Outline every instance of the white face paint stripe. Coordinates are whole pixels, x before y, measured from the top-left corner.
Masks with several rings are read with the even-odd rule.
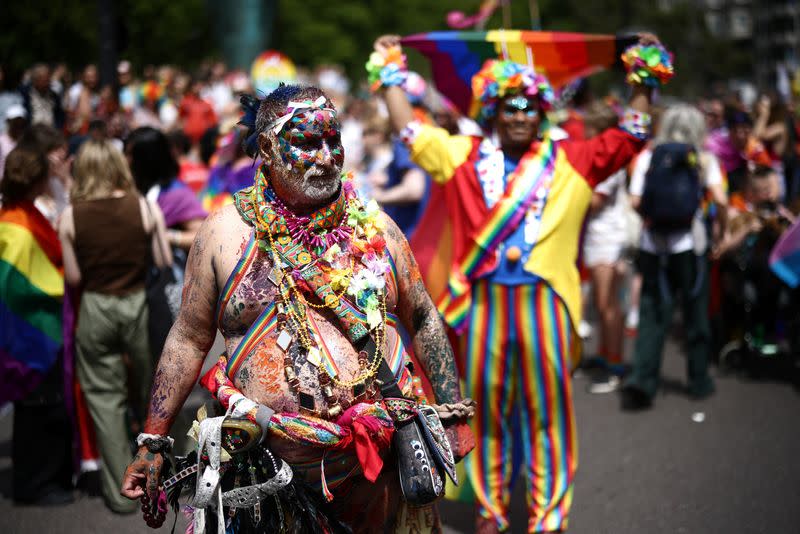
[[[272,122],[268,127],[273,133],[277,135],[288,121],[296,115],[303,112],[315,110],[317,109],[329,111],[336,115],[336,110],[329,107],[324,107],[327,102],[327,98],[324,96],[319,96],[313,103],[289,101],[286,113]]]

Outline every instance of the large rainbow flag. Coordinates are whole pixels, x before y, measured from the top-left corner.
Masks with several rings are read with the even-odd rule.
[[[584,77],[613,65],[627,46],[635,42],[636,37],[617,37],[612,35],[508,30],[486,31],[447,31],[422,33],[404,37],[401,42],[406,47],[418,50],[431,61],[433,77],[437,89],[448,98],[465,114],[469,115],[472,97],[471,79],[487,59],[506,57],[518,63],[527,64],[530,57],[537,71],[547,76],[554,88],[560,87],[579,77]]]
[[[57,235],[49,223],[32,203],[26,202],[0,210],[0,404],[20,399],[36,387],[45,373],[53,366],[62,348],[62,302],[64,287],[61,246]]]

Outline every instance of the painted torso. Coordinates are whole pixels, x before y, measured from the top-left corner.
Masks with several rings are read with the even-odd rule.
[[[260,249],[225,306],[219,327],[225,341],[227,351],[230,355],[235,350],[245,333],[266,307],[280,298],[275,286],[266,278],[272,267],[272,263],[265,252]],[[276,344],[277,332],[267,337],[255,347],[234,378],[235,385],[249,398],[280,412],[297,412],[299,408],[296,395],[290,391],[283,372],[283,362],[284,354]],[[317,325],[331,356],[339,368],[343,381],[351,380],[359,374],[357,352],[343,332],[334,314],[328,310],[318,310],[307,308],[307,312]],[[318,388],[317,368],[308,363],[298,366],[301,388],[304,392],[313,393],[318,406],[325,406],[325,400]],[[397,296],[395,288],[391,286],[387,299],[387,311],[392,312],[396,306]],[[336,392],[343,400],[352,401],[352,392],[340,387]],[[356,265],[356,272],[364,267]]]
[[[267,278],[273,266],[268,253],[258,248],[254,257],[222,308],[219,317],[219,329],[223,336],[227,353],[232,355],[250,327],[268,307],[281,300],[276,288]],[[296,413],[300,411],[298,395],[290,389],[284,374],[284,352],[276,345],[278,332],[275,328],[254,347],[233,378],[234,384],[245,396],[278,412]],[[336,316],[330,311],[307,308],[307,313],[315,323],[329,355],[339,369],[341,381],[350,381],[361,374],[356,350],[345,335]],[[252,227],[246,226],[238,238],[221,247],[217,265],[217,284],[221,292],[247,245]],[[317,367],[308,362],[297,362],[295,367],[302,391],[313,395],[316,407],[324,409],[327,405],[319,384]],[[407,361],[398,329],[387,326],[384,357],[396,371]],[[307,455],[307,451],[299,451],[296,444],[272,442],[270,446],[290,463]],[[387,277],[388,291],[386,301],[387,314],[393,313],[397,305],[396,284],[390,282],[391,277]],[[338,387],[332,384],[338,397],[351,404],[354,399],[352,388]],[[357,263],[356,272],[366,267]]]

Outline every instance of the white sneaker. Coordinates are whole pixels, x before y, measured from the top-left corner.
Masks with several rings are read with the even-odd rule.
[[[620,378],[614,374],[608,373],[607,376],[598,377],[591,382],[587,389],[589,393],[596,394],[602,394],[614,392],[619,389],[621,382]]]

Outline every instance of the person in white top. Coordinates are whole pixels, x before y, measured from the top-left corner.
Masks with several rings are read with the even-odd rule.
[[[25,108],[22,105],[16,104],[9,107],[5,114],[6,130],[0,133],[0,180],[2,180],[5,165],[5,161],[8,155],[16,146],[26,127],[27,115]]]
[[[708,279],[708,265],[709,237],[702,210],[698,209],[688,228],[664,232],[655,232],[646,216],[641,236],[638,266],[643,278],[638,335],[635,343],[633,369],[623,386],[623,409],[639,409],[649,407],[658,387],[661,359],[665,338],[671,323],[675,295],[680,294],[683,306],[683,321],[688,353],[687,365],[689,395],[703,399],[713,393],[715,387],[707,369],[712,339],[707,311],[709,290]],[[702,150],[706,130],[703,116],[696,108],[682,104],[671,107],[665,112],[651,150],[644,151],[637,160],[633,168],[629,190],[633,207],[639,209],[645,191],[653,150],[666,143],[679,143],[690,145],[698,156],[696,164],[700,184],[710,195],[717,208],[717,220],[714,226],[716,236],[724,233],[727,208],[727,202],[720,165],[714,156]]]
[[[628,205],[626,186],[627,171],[623,168],[599,184],[594,190],[583,245],[583,263],[590,270],[593,299],[600,318],[599,339],[597,354],[605,366],[593,375],[589,389],[590,393],[607,393],[618,389],[622,372],[623,327],[621,303],[619,295],[625,271],[624,253],[629,244],[629,229],[630,219],[627,215]],[[591,138],[618,124],[619,119],[614,109],[599,100],[591,104],[586,110],[584,118],[586,137]]]

